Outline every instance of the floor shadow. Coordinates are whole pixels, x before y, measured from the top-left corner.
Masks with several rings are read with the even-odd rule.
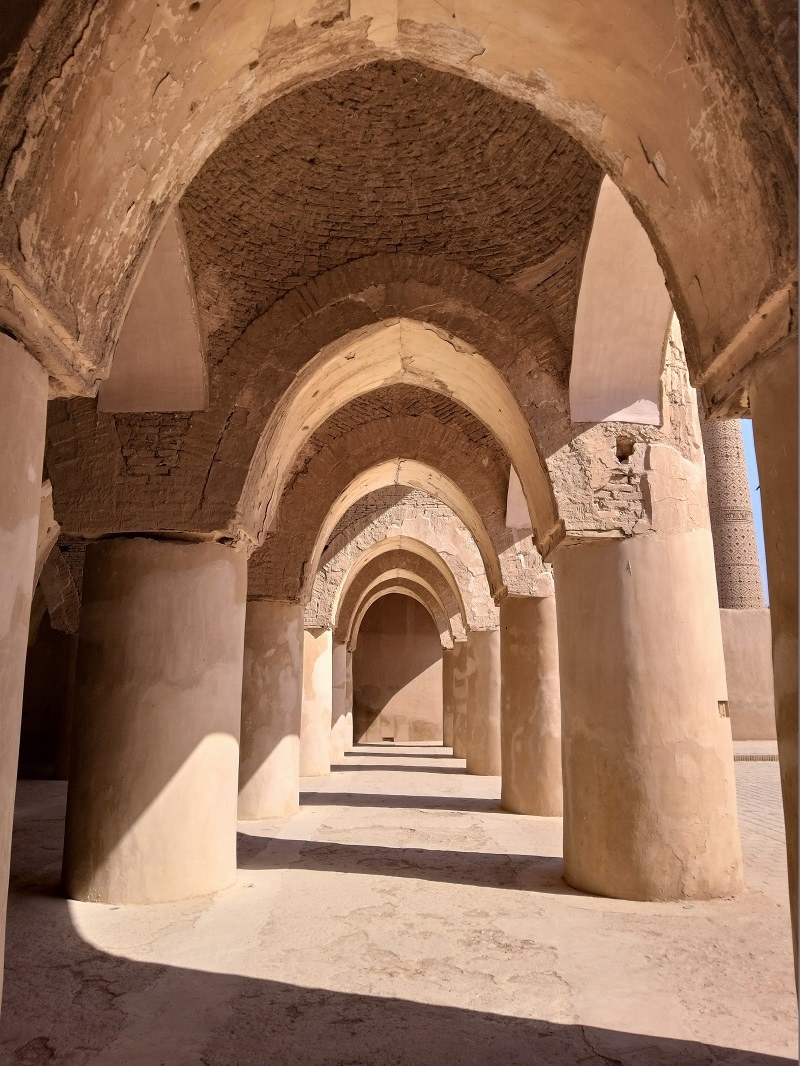
[[[331,771],[365,771],[375,773],[387,771],[401,771],[407,774],[421,773],[456,774],[466,774],[465,767],[427,766],[412,766],[400,764],[389,764],[375,765],[351,763],[349,764],[336,764],[331,766]]]
[[[57,887],[63,835],[62,802],[33,823],[16,822],[8,916],[5,982],[0,1030],[0,1062],[81,1066],[149,1066],[161,1063],[204,1063],[225,1066],[277,1063],[292,1066],[484,1066],[573,1066],[791,1066],[795,1059],[690,1040],[684,1040],[415,1001],[178,966],[160,961],[138,961],[110,953],[82,938]],[[242,836],[239,840],[246,866],[301,865],[314,869],[367,869],[382,865],[385,872],[450,879],[523,888],[532,883],[559,885],[561,859],[533,856],[468,855],[412,849],[360,848]],[[420,966],[431,946],[420,942]],[[201,924],[184,935],[202,937]],[[395,868],[396,861],[407,863],[406,871]],[[30,835],[24,848],[19,847],[22,835]]]
[[[518,891],[580,896],[586,895],[567,885],[563,878],[563,861],[561,857],[456,851],[275,838],[238,833],[238,865],[240,869],[277,870],[290,868],[324,872],[359,873],[372,876],[404,877],[429,881],[492,888],[505,888]]]
[[[499,799],[491,799],[456,796],[451,797],[434,796],[389,795],[373,793],[346,793],[305,791],[300,794],[300,805],[311,806],[330,806],[384,808],[416,810],[444,810],[507,814],[500,806]]]
[[[6,972],[5,1009],[15,1015],[13,1024],[0,1026],[1,1061],[40,1064],[59,1062],[87,1066],[99,1060],[106,1066],[129,1066],[133,1063],[195,1062],[233,1066],[267,1062],[308,1066],[441,1066],[444,1062],[465,1066],[567,1066],[578,1063],[584,1066],[709,1066],[790,1066],[792,1059],[704,1043],[496,1013],[330,989],[234,974],[217,973],[112,955],[84,940],[74,928],[64,900],[51,900],[36,937],[12,941]],[[25,1009],[34,994],[48,1005],[44,1011]],[[12,899],[9,917],[13,927],[16,909],[25,902]],[[42,950],[48,951],[49,966],[41,966]]]

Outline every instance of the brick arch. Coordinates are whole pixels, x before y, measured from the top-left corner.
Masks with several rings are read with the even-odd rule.
[[[400,5],[388,14],[385,5],[332,3],[322,19],[313,0],[290,0],[275,10],[254,0],[230,7],[163,8],[145,19],[138,0],[117,0],[98,8],[88,0],[77,0],[66,14],[56,2],[45,4],[35,29],[37,40],[57,38],[49,48],[21,48],[6,91],[2,137],[5,211],[3,250],[16,291],[5,295],[5,313],[64,377],[87,388],[106,365],[141,261],[169,206],[226,138],[258,111],[294,90],[377,60],[408,60],[460,76],[530,105],[578,140],[620,186],[644,222],[663,262],[696,368],[704,366],[738,334],[763,297],[778,291],[793,268],[795,234],[794,113],[791,37],[760,8],[701,0],[684,11],[669,0],[656,0],[634,20],[624,0],[591,0],[581,6],[579,23],[560,0],[517,1],[504,6],[482,0],[448,14],[441,6]],[[116,121],[106,127],[100,114],[114,114]]]
[[[263,429],[275,411],[276,398],[321,348],[351,331],[385,322],[388,315],[434,325],[435,329],[461,337],[495,367],[519,402],[545,461],[560,514],[569,531],[579,533],[631,528],[630,514],[642,501],[619,496],[612,484],[597,486],[596,455],[611,457],[606,469],[613,479],[616,429],[611,423],[575,426],[570,422],[564,349],[535,300],[447,261],[404,255],[379,255],[340,267],[280,301],[254,322],[210,375],[210,410],[186,415],[124,416],[101,415],[89,400],[50,403],[47,458],[59,519],[65,529],[90,534],[151,530],[204,532],[221,538],[241,535],[241,524],[236,515]],[[642,439],[660,439],[660,429],[646,426]]]
[[[483,543],[482,553],[493,596],[504,588],[517,594],[530,594],[542,566],[529,533],[509,530],[505,521],[505,496],[511,463],[497,444],[467,412],[448,401],[434,404],[426,403],[427,393],[398,386],[364,397],[358,411],[325,425],[312,442],[312,456],[300,466],[282,499],[276,525],[250,559],[250,587],[260,595],[283,599],[308,599],[321,555],[347,505],[347,490],[365,496],[377,487],[375,468],[383,469],[382,483],[422,487],[437,498],[444,498],[433,487],[442,475],[457,487],[490,543]],[[422,483],[414,478],[416,471],[408,461],[431,468],[431,475]],[[393,400],[398,410],[409,410],[409,414],[394,414]]]
[[[563,535],[548,471],[523,411],[505,379],[485,357],[460,338],[442,332],[427,324],[403,318],[378,323],[352,332],[324,347],[296,376],[284,392],[265,425],[253,455],[237,509],[234,531],[258,544],[275,522],[280,498],[298,454],[326,418],[363,393],[388,384],[407,383],[452,397],[491,430],[510,458],[518,474],[534,522],[535,542],[546,550]]]
[[[421,492],[407,493],[395,487],[377,492],[362,500],[363,510],[356,506],[344,517],[322,557],[313,582],[310,599],[305,609],[307,625],[334,626],[342,589],[356,568],[363,566],[364,555],[378,557],[395,548],[400,541],[420,553],[420,545],[437,556],[437,565],[444,568],[451,577],[461,615],[467,628],[485,628],[496,624],[497,610],[490,593],[482,561],[474,541],[461,521],[445,505]],[[384,559],[384,568],[390,564]]]
[[[349,635],[355,613],[367,594],[380,586],[400,580],[414,584],[438,601],[447,623],[447,629],[454,638],[464,639],[474,612],[464,600],[456,577],[444,561],[424,554],[425,545],[408,538],[402,541],[398,538],[381,546],[373,553],[368,550],[364,551],[333,591],[333,601],[329,606],[330,614],[328,624],[342,640]],[[306,611],[306,627],[310,626]]]
[[[362,621],[370,607],[379,599],[394,593],[400,593],[414,599],[426,608],[437,628],[443,648],[451,648],[455,640],[450,623],[443,606],[433,590],[429,588],[419,579],[409,572],[397,569],[369,583],[366,589],[358,594],[355,606],[348,617],[348,605],[342,609],[342,623],[338,632],[350,651],[355,650]]]

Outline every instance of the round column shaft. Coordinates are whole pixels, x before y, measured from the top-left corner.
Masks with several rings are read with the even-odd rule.
[[[554,594],[543,598],[508,596],[500,604],[501,661],[502,673],[501,728],[502,762],[501,807],[509,811],[526,815],[561,816],[563,808],[561,758],[561,712],[556,603]]]
[[[352,715],[348,714],[347,689],[348,652],[346,643],[337,641],[333,644],[332,659],[332,718],[330,738],[330,761],[337,764],[343,760],[345,751],[352,746]]]
[[[0,718],[3,740],[0,746],[0,959],[3,945],[23,693],[28,634],[36,557],[48,389],[48,377],[38,362],[20,345],[7,336],[0,334],[0,691],[2,695]],[[2,983],[2,969],[0,965],[0,988]]]
[[[786,836],[792,921],[797,953],[798,795],[798,404],[798,367],[796,343],[790,336],[779,353],[757,365],[751,382],[750,398],[756,449],[761,482],[762,504],[771,613],[775,706]]]
[[[453,648],[442,648],[442,693],[443,715],[443,747],[453,747],[453,729],[455,710],[455,695],[454,691],[455,685],[455,653]]]
[[[468,773],[486,776],[501,775],[500,717],[501,713],[501,686],[500,631],[496,630],[470,630],[467,641],[467,661],[468,683],[466,758]]]
[[[85,562],[63,871],[66,894],[75,899],[111,903],[144,903],[174,900],[211,893],[232,883],[236,873],[236,816],[246,590],[246,559],[243,553],[217,543],[180,543],[137,538],[101,541],[88,546]]]
[[[324,776],[330,773],[331,759],[332,686],[332,633],[330,629],[320,628],[304,629],[303,658],[303,686],[300,743],[300,776]]]
[[[455,641],[453,649],[453,677],[452,688],[453,710],[453,753],[456,758],[465,759],[467,751],[467,714],[468,692],[468,654],[466,641]]]
[[[728,896],[742,888],[742,864],[737,822],[731,739],[710,530],[700,528],[668,535],[654,534],[562,546],[555,557],[563,739],[565,877],[571,885],[586,891],[626,899],[655,900]]]
[[[301,605],[269,599],[247,601],[243,672],[238,815],[242,820],[285,817],[295,812],[299,805],[299,765],[303,651],[303,609]]]

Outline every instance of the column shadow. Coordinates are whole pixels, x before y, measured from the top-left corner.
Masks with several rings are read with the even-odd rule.
[[[382,808],[417,810],[442,810],[508,814],[500,806],[500,799],[490,799],[467,797],[392,795],[372,793],[345,793],[305,791],[300,794],[300,805],[305,806],[336,806]]]

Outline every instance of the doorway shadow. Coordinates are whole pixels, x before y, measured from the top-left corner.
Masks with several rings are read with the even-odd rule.
[[[467,812],[508,814],[500,806],[499,799],[487,799],[474,797],[452,796],[427,796],[391,795],[372,793],[346,793],[305,791],[300,794],[300,806],[333,806],[419,810],[463,811]]]

